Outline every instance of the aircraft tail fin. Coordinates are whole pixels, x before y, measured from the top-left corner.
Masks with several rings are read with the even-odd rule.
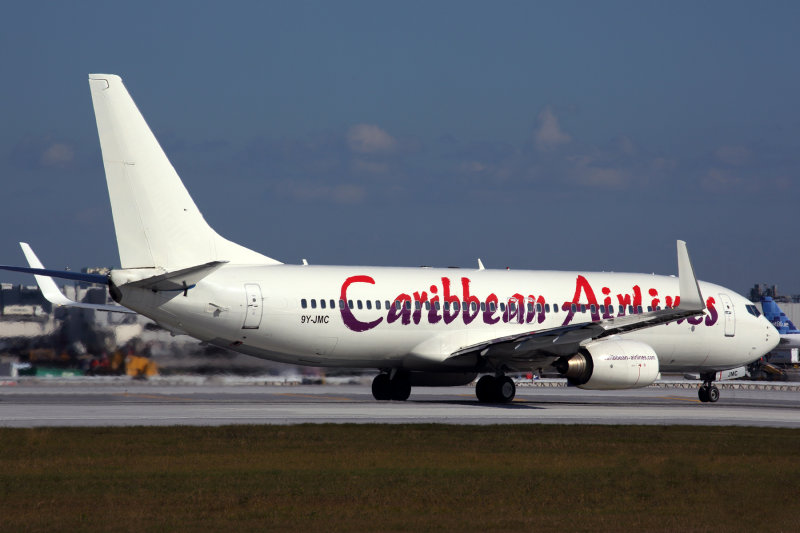
[[[160,268],[172,270],[214,261],[254,264],[278,264],[279,262],[227,240],[216,233],[206,222],[128,92],[119,76],[107,74],[90,74],[89,81],[98,130],[122,268]]]
[[[762,312],[767,320],[769,320],[781,334],[791,333],[799,331],[787,316],[780,308],[773,298],[768,296],[764,296],[761,301]]]

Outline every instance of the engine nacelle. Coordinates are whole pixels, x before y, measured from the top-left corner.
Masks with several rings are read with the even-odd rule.
[[[631,340],[611,339],[594,342],[585,346],[576,354],[568,358],[563,358],[556,362],[556,369],[567,378],[570,385],[589,390],[613,390],[645,387],[653,383],[659,374],[659,362],[656,354],[652,347],[644,343]]]

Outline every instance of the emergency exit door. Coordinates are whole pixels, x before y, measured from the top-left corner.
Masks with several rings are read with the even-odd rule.
[[[260,287],[258,284],[245,284],[245,288],[247,301],[245,319],[243,329],[258,329],[262,318],[263,308],[262,297]]]

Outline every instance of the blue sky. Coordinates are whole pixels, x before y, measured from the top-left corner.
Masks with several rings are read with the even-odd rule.
[[[28,240],[49,268],[119,264],[87,80],[89,72],[119,73],[208,221],[225,236],[285,262],[329,264],[473,266],[479,256],[488,267],[675,272],[675,239],[686,239],[699,276],[745,293],[756,282],[777,283],[785,293],[799,293],[797,220],[800,195],[800,4],[793,2],[282,2],[142,2],[121,4],[113,2],[18,2],[6,4],[0,26],[0,176],[3,186],[0,241],[0,263],[22,264],[18,240]]]

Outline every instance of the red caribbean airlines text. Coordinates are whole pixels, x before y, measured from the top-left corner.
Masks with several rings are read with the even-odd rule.
[[[477,321],[490,325],[498,323],[537,324],[544,322],[547,311],[544,296],[518,293],[503,299],[503,309],[497,294],[491,293],[482,299],[472,294],[470,288],[471,280],[466,277],[460,277],[460,287],[448,277],[441,277],[441,285],[431,285],[428,290],[397,294],[384,317],[366,322],[356,317],[348,302],[348,289],[355,284],[375,284],[374,278],[366,275],[355,275],[347,278],[342,285],[340,298],[345,304],[339,307],[345,326],[356,332],[363,332],[375,328],[385,320],[390,324],[400,321],[401,325],[419,324],[423,321],[428,324],[462,322],[465,326]],[[593,322],[625,315],[631,308],[638,313],[644,298],[652,309],[679,306],[680,296],[660,295],[655,287],[643,291],[639,285],[634,285],[630,293],[611,294],[609,287],[602,287],[600,291],[602,302],[598,302],[598,297],[593,287],[583,275],[578,274],[573,299],[562,303],[561,308],[566,314],[562,325],[569,325],[584,305]],[[684,319],[689,324],[711,326],[719,320],[714,298],[709,296],[706,301],[707,315]]]

